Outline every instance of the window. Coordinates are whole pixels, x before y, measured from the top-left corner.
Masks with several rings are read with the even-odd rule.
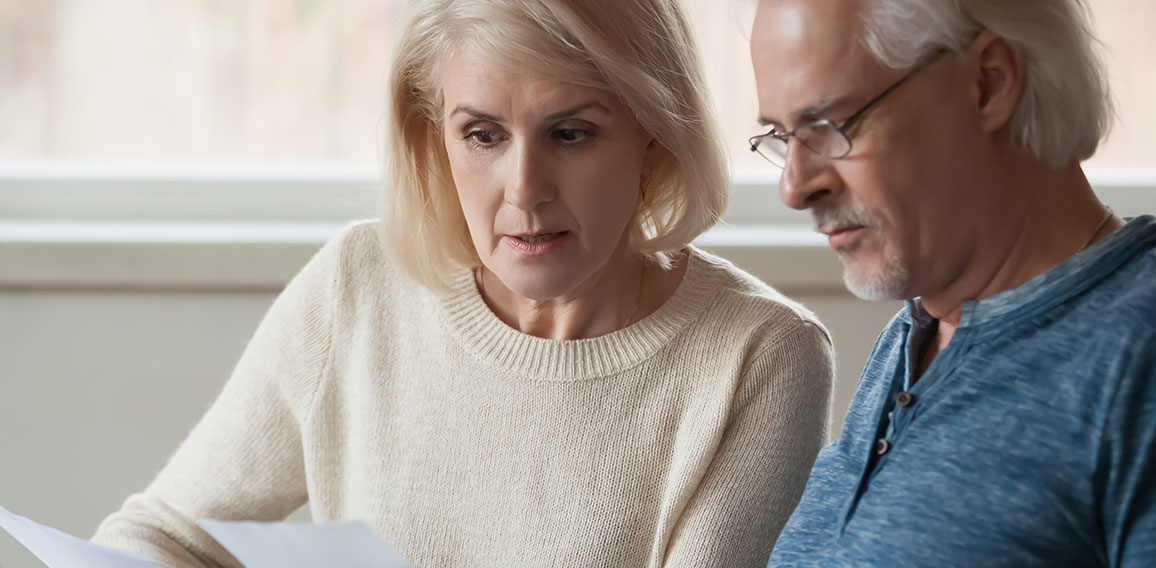
[[[0,86],[5,91],[0,107],[0,163],[97,164],[295,164],[300,163],[373,164],[377,150],[376,128],[382,113],[391,19],[400,2],[392,0],[317,0],[232,2],[224,0],[87,0],[83,2],[0,2]]]
[[[401,0],[316,0],[233,2],[221,0],[87,0],[83,2],[0,2],[0,125],[0,163],[78,164],[375,164],[378,160],[391,30]],[[1108,41],[1111,75],[1121,118],[1094,163],[1115,166],[1156,166],[1156,76],[1148,60],[1156,50],[1156,4],[1148,0],[1091,0],[1101,36]],[[699,30],[716,100],[725,102],[719,112],[737,169],[766,167],[747,151],[745,140],[758,129],[754,86],[743,31],[732,11],[711,0],[688,0],[687,7]]]

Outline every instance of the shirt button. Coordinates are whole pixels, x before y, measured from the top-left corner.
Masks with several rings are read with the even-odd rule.
[[[883,455],[887,453],[891,446],[890,442],[884,438],[880,438],[876,440],[874,447],[875,453],[879,455]]]
[[[912,405],[915,400],[915,396],[908,392],[901,392],[896,395],[896,401],[899,406],[904,407],[908,407]]]

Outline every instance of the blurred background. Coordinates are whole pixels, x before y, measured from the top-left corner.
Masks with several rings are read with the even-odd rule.
[[[85,538],[130,493],[144,488],[213,399],[266,308],[286,281],[343,222],[375,215],[385,86],[397,0],[0,0],[0,506]],[[842,290],[838,260],[806,226],[806,217],[777,204],[777,170],[749,152],[747,137],[760,132],[740,1],[685,0],[698,33],[735,170],[733,203],[725,224],[705,235],[698,245],[716,251],[810,306],[831,329],[840,356],[833,426],[837,430],[868,349],[898,303],[861,303]],[[1150,60],[1156,52],[1156,3],[1149,0],[1089,0],[1109,65],[1120,120],[1087,170],[1100,195],[1123,215],[1156,210],[1156,74]],[[0,535],[0,568],[41,566],[6,535]]]
[[[394,15],[400,9],[400,0],[83,0],[0,0],[0,162],[7,164],[201,165],[302,164],[375,165]],[[1106,49],[1121,118],[1094,165],[1153,166],[1151,134],[1156,130],[1156,79],[1150,59],[1156,48],[1156,4],[1148,0],[1089,0]],[[720,114],[736,167],[764,167],[749,151],[745,140],[759,129],[740,1],[686,0],[689,13],[698,30]]]

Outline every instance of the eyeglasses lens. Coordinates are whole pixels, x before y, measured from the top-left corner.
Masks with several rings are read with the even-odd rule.
[[[803,145],[820,156],[831,159],[841,158],[847,155],[851,148],[850,141],[832,123],[821,122],[803,127],[796,132],[796,136]]]

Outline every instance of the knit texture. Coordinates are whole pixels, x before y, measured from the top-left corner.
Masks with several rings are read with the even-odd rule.
[[[142,553],[173,567],[240,565],[196,525],[197,518],[280,520],[308,501],[314,521],[362,519],[416,567],[531,566],[761,566],[801,494],[813,459],[827,437],[833,366],[830,338],[811,313],[724,261],[690,247],[687,271],[676,293],[659,310],[627,328],[597,338],[561,341],[531,337],[507,326],[488,309],[467,270],[451,294],[438,295],[410,281],[381,255],[375,222],[361,222],[342,231],[294,278],[263,320],[220,396],[153,483],[102,523],[93,541]]]

